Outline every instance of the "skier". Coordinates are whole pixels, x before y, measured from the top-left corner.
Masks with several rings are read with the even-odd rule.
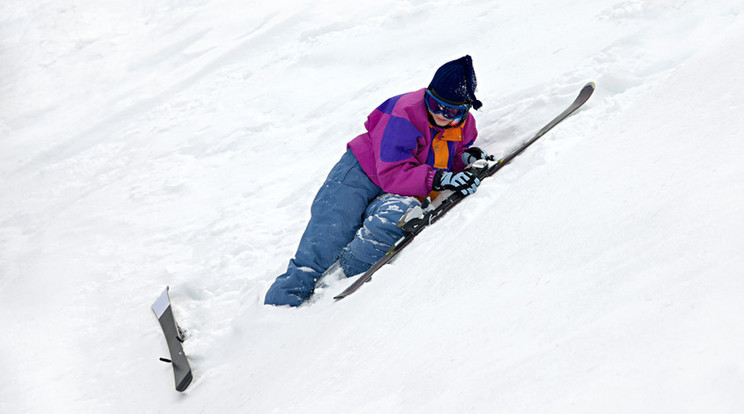
[[[409,208],[419,205],[428,195],[433,199],[438,191],[446,189],[473,194],[480,183],[478,177],[465,169],[471,162],[489,157],[485,152],[472,145],[477,136],[475,120],[469,109],[479,109],[483,104],[474,96],[477,84],[471,57],[466,55],[443,65],[436,71],[429,87],[389,98],[370,114],[365,124],[366,131],[348,143],[346,152],[333,168],[317,194],[311,207],[311,218],[304,232],[294,258],[290,260],[286,272],[278,277],[266,293],[265,304],[299,306],[313,293],[317,281],[326,271],[333,272],[339,269],[347,276],[363,273],[382,257],[404,233],[395,225]]]

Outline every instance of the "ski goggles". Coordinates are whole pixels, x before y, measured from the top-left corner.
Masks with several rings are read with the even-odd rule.
[[[428,110],[434,114],[440,114],[449,119],[458,119],[463,117],[469,110],[469,105],[454,105],[446,102],[436,97],[428,88],[425,95],[425,103]]]

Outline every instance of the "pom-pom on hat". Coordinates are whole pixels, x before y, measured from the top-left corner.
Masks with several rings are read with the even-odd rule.
[[[474,71],[471,57],[467,55],[457,59],[446,63],[437,70],[431,82],[428,87],[437,97],[454,104],[466,104],[472,106],[475,110],[479,109],[482,105],[481,101],[477,100],[475,96],[475,92],[477,85],[476,77]]]

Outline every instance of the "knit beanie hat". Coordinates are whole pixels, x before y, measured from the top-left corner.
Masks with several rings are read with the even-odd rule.
[[[454,104],[460,104],[465,103],[472,106],[476,110],[482,106],[481,101],[477,100],[475,96],[475,92],[477,85],[476,77],[474,71],[471,57],[467,55],[457,59],[446,63],[437,70],[428,88],[438,97]]]

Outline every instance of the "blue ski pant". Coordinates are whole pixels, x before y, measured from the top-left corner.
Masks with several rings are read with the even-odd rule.
[[[298,306],[312,294],[316,282],[337,259],[346,276],[362,273],[371,267],[404,233],[395,225],[409,208],[420,203],[416,198],[385,193],[368,178],[351,151],[347,151],[331,171],[316,196],[311,207],[311,216],[294,257],[290,261],[286,271],[278,277],[266,293],[265,304]]]

